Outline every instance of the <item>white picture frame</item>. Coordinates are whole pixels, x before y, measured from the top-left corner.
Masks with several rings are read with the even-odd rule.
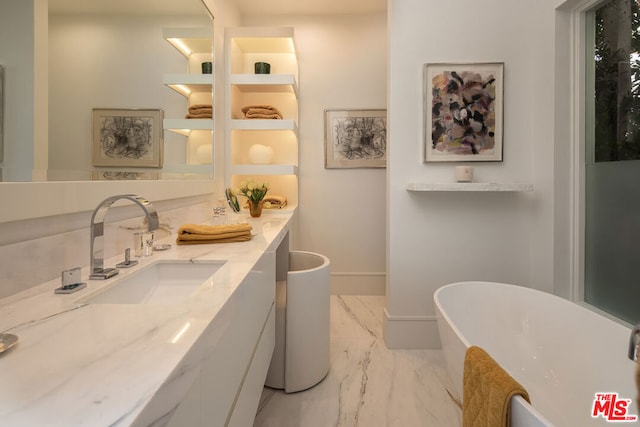
[[[92,112],[93,138],[92,162],[94,166],[119,167],[151,167],[160,168],[163,164],[163,109],[113,109],[95,108]]]
[[[324,111],[325,117],[325,168],[386,168],[387,138],[387,111],[383,109],[354,109],[338,110],[328,109]]]
[[[432,63],[424,65],[424,162],[503,161],[503,111],[504,63]]]

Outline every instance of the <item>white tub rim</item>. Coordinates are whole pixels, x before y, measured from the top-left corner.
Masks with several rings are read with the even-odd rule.
[[[461,281],[444,285],[438,288],[434,293],[433,299],[439,313],[463,344],[468,348],[474,344],[470,343],[464,336],[455,324],[451,319],[446,310],[443,310],[439,296],[443,292],[452,287],[467,286],[488,285],[502,287],[519,287],[523,292],[541,293],[545,293],[557,298],[558,296],[539,290],[519,285],[498,282],[482,281]],[[522,396],[518,395],[513,397],[510,404],[512,413],[514,412],[513,408],[514,404],[518,404],[526,408],[536,417],[547,426],[554,426],[554,424],[550,421],[530,403],[525,400]],[[519,380],[514,377],[517,381]]]

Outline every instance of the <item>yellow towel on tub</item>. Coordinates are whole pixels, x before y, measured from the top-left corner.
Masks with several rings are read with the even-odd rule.
[[[208,225],[188,224],[180,225],[176,241],[177,245],[192,244],[225,243],[247,241],[252,238],[251,232],[252,226],[247,223],[239,223],[241,224],[218,225]]]
[[[512,377],[482,348],[475,346],[471,346],[467,350],[465,355],[463,377],[463,427],[488,427],[509,426],[510,406],[511,397],[521,395],[530,403],[530,399],[526,390]]]

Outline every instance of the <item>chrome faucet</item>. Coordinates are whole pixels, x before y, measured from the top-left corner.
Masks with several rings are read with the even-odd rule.
[[[159,227],[159,223],[157,211],[149,201],[142,197],[134,194],[125,194],[112,196],[104,200],[97,206],[92,215],[91,219],[90,254],[91,258],[90,263],[90,279],[107,279],[118,274],[118,268],[104,268],[104,218],[108,210],[115,201],[122,199],[126,199],[132,201],[142,208],[146,216],[149,231],[153,231]]]
[[[628,350],[628,358],[633,361],[638,361],[638,347],[640,344],[640,324],[633,327],[631,331]]]

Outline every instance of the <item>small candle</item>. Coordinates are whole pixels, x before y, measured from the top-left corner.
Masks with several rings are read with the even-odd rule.
[[[471,182],[473,179],[473,167],[469,166],[456,166],[455,171],[456,181],[459,182]]]

